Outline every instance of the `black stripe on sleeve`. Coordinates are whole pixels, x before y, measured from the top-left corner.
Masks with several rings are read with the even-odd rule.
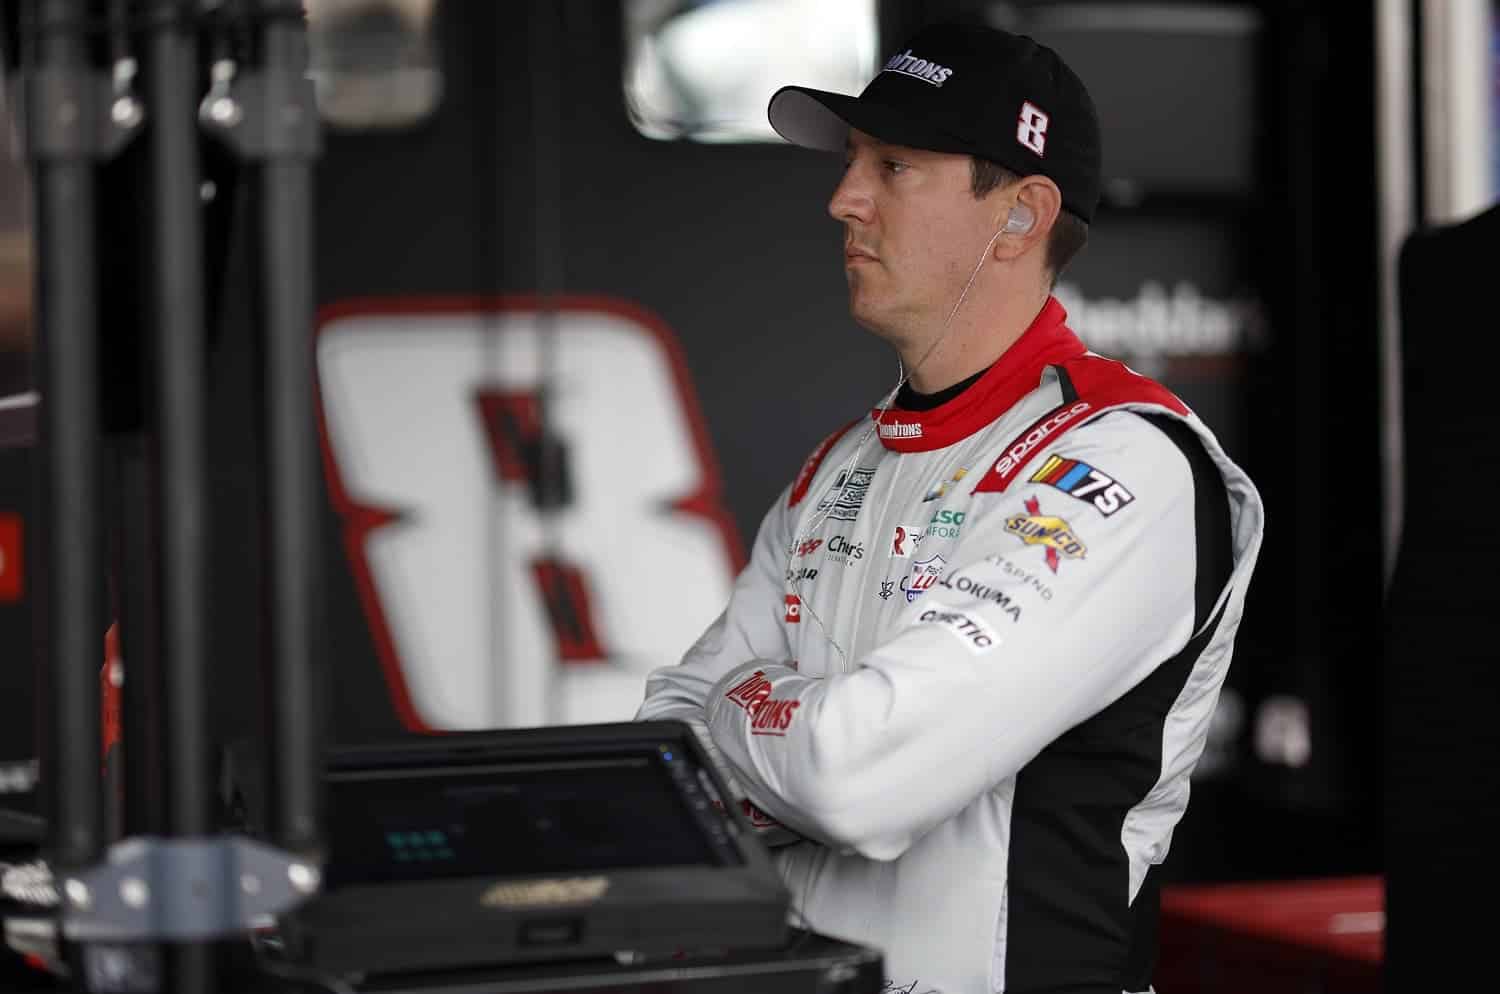
[[[1202,631],[1220,593],[1228,582],[1233,570],[1233,547],[1228,494],[1221,474],[1195,431],[1181,419],[1159,414],[1139,414],[1142,418],[1157,427],[1177,446],[1189,463],[1194,481],[1195,507],[1195,527],[1197,538],[1197,571],[1194,632]]]

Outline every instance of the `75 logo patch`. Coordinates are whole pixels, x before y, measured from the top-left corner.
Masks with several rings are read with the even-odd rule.
[[[1116,480],[1087,463],[1054,454],[1029,478],[1030,482],[1043,483],[1091,504],[1106,518],[1118,511],[1135,499],[1132,493]]]

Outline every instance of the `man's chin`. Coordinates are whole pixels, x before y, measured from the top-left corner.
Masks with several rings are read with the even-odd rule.
[[[850,310],[852,319],[876,337],[893,345],[899,345],[907,336],[886,317],[860,308],[857,301],[851,299]]]

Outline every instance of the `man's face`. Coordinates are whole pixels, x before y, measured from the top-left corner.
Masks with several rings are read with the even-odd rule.
[[[844,225],[844,258],[851,312],[855,319],[898,348],[924,345],[939,334],[996,228],[990,196],[979,202],[972,195],[970,157],[886,144],[851,128],[846,151],[846,170],[828,205],[829,213]]]

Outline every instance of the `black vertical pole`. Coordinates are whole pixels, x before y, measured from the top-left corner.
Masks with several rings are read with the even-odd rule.
[[[162,545],[162,646],[164,658],[168,833],[175,837],[206,836],[211,828],[209,769],[212,750],[206,727],[206,632],[209,587],[206,491],[205,306],[197,108],[201,90],[198,67],[198,43],[190,4],[172,0],[154,0],[148,52],[155,260],[155,359],[158,395],[157,422],[161,468],[160,536]],[[209,945],[185,944],[175,948],[169,964],[174,990],[207,993],[212,977]]]
[[[160,760],[165,754],[159,717],[163,714],[160,654],[160,570],[157,509],[159,498],[149,437],[134,431],[114,443],[116,521],[118,530],[116,561],[118,620],[126,677],[122,693],[122,745],[124,753],[124,835],[160,835],[165,827],[163,777]]]
[[[54,863],[62,872],[94,863],[100,852],[100,700],[98,676],[103,657],[102,558],[99,480],[99,415],[97,391],[97,284],[95,271],[94,168],[96,127],[90,90],[92,77],[85,31],[86,0],[36,0],[31,84],[34,88],[29,124],[35,168],[37,267],[40,468],[38,512],[44,539],[37,615],[51,715],[42,744],[43,780],[49,799],[49,845]]]
[[[318,851],[317,794],[321,771],[317,734],[321,695],[314,673],[320,657],[313,649],[321,612],[317,562],[321,550],[313,390],[313,157],[316,153],[316,120],[307,77],[306,35],[300,1],[263,0],[263,69],[267,143],[260,173],[262,274],[266,302],[264,399],[267,481],[264,502],[269,549],[271,652],[270,667],[273,735],[274,832],[286,851],[313,857]]]

